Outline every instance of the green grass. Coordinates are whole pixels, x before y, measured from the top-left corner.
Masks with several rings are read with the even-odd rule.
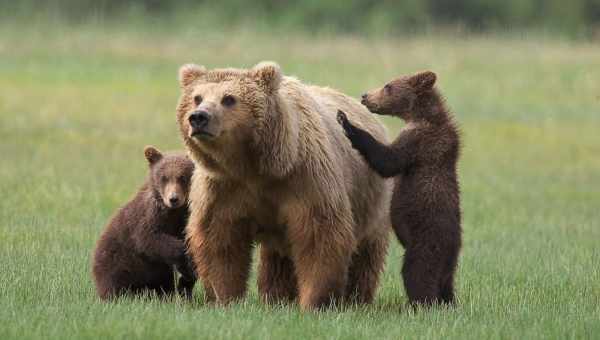
[[[47,25],[0,24],[0,265],[0,338],[91,338],[208,338],[212,339],[337,338],[520,338],[594,338],[600,330],[600,46],[562,41],[484,37],[422,37],[370,40],[353,37],[255,34],[250,31],[219,32],[159,27],[114,27]],[[255,281],[250,282],[250,293],[245,302],[225,308],[203,306],[200,290],[196,291],[197,304],[128,299],[110,305],[97,301],[90,275],[90,255],[98,236],[111,213],[134,193],[147,171],[141,150],[149,143],[163,149],[182,148],[173,113],[179,93],[176,75],[178,65],[192,61],[211,67],[228,66],[247,67],[263,59],[277,60],[286,72],[312,83],[332,86],[354,96],[397,75],[430,68],[438,73],[440,85],[461,124],[465,144],[460,165],[464,219],[464,245],[458,275],[459,305],[454,309],[408,311],[399,272],[403,251],[394,240],[376,302],[369,307],[301,314],[297,307],[268,307],[257,300]],[[397,120],[386,120],[392,136],[402,124]]]

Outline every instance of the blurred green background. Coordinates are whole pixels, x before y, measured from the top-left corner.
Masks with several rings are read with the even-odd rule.
[[[150,0],[57,0],[40,1],[30,0],[13,1],[2,0],[0,6],[4,18],[26,18],[34,21],[38,15],[50,16],[57,20],[64,20],[74,23],[95,20],[99,21],[121,19],[133,16],[147,20],[169,20],[173,23],[195,24],[222,27],[251,24],[255,27],[314,31],[390,34],[422,32],[441,28],[445,30],[483,32],[488,31],[519,31],[524,30],[559,34],[571,37],[593,37],[598,35],[600,20],[600,0],[502,0],[407,0],[403,1],[383,0],[309,0],[303,1],[279,0],[228,0],[214,1],[174,0],[170,1]]]

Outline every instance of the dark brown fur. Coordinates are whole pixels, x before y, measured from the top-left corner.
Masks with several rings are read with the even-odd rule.
[[[190,298],[196,280],[193,268],[185,253],[184,229],[189,216],[187,200],[190,180],[194,169],[193,163],[187,156],[179,154],[167,154],[163,156],[159,151],[151,147],[147,147],[145,153],[150,165],[150,173],[147,179],[133,199],[120,209],[111,220],[97,243],[93,263],[93,273],[98,296],[104,300],[126,294],[155,293],[160,296],[172,294],[175,290],[174,277],[174,266],[182,275],[178,284],[178,291]]]
[[[396,236],[406,249],[402,273],[406,290],[411,304],[454,303],[454,276],[461,243],[461,229],[460,194],[456,168],[459,155],[460,143],[458,130],[441,96],[433,86],[437,77],[431,72],[424,72],[416,75],[397,79],[383,87],[363,95],[363,103],[372,112],[400,117],[408,123],[391,145],[382,144],[365,131],[350,123],[343,112],[338,112],[338,118],[354,148],[360,152],[370,166],[383,177],[396,177],[391,206],[391,219]]]

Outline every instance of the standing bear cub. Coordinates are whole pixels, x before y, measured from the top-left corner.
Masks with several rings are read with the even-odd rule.
[[[390,82],[382,88],[374,90],[362,96],[362,102],[371,112],[399,117],[407,123],[395,141],[389,146],[378,141],[368,132],[352,124],[342,111],[338,111],[338,118],[353,146],[365,159],[369,165],[383,177],[396,177],[391,206],[392,224],[397,237],[406,250],[402,272],[406,291],[411,304],[454,303],[454,276],[461,243],[461,218],[457,169],[460,145],[458,130],[439,93],[433,86],[437,76],[431,72],[424,72],[411,76],[401,77]]]
[[[103,300],[126,294],[155,293],[159,296],[172,294],[175,290],[173,266],[183,275],[178,282],[178,291],[189,298],[196,280],[193,268],[186,255],[184,232],[188,217],[188,195],[191,178],[194,168],[192,161],[187,156],[180,154],[164,154],[152,147],[146,147],[145,155],[150,167],[150,175],[133,199],[120,209],[107,226],[97,244],[93,261],[93,274],[98,295]]]

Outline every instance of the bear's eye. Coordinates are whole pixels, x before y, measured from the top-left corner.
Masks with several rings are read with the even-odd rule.
[[[160,181],[164,183],[167,182],[167,177],[163,175],[164,176],[161,176],[160,180],[162,180]]]
[[[202,102],[203,98],[199,95],[195,95],[197,96],[194,96],[194,102],[197,106],[198,105]]]
[[[222,98],[222,102],[221,102],[223,106],[229,107],[233,106],[236,102],[236,100],[233,96],[229,95],[226,95]]]
[[[179,176],[177,179],[179,183],[183,183],[183,184],[187,183],[187,178],[184,176]]]

